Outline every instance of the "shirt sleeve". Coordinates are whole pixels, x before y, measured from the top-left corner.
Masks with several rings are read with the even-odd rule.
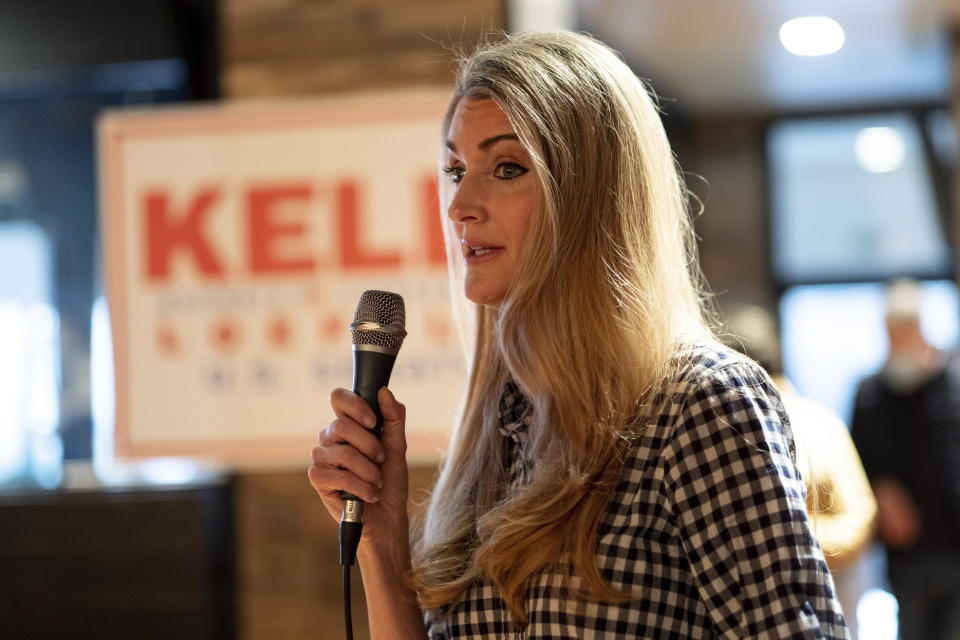
[[[827,565],[812,533],[805,507],[805,487],[796,466],[793,438],[780,398],[768,377],[749,361],[739,360],[714,368],[694,382],[685,400],[664,457],[666,488],[697,589],[708,608],[719,637],[732,639],[761,638],[849,638]]]

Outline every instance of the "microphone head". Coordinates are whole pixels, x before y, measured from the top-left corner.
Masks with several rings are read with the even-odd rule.
[[[405,326],[405,308],[403,298],[395,293],[376,290],[368,290],[363,292],[357,306],[353,323],[350,327],[354,349],[376,351],[396,355],[406,335]]]

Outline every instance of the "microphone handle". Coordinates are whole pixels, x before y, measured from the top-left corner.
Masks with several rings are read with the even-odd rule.
[[[376,426],[370,430],[378,439],[382,436],[383,417],[379,406],[378,395],[379,389],[388,384],[396,356],[375,351],[354,348],[354,367],[353,392],[363,398],[374,412],[376,419]],[[341,497],[346,500],[359,500],[361,499],[345,491],[341,491]]]

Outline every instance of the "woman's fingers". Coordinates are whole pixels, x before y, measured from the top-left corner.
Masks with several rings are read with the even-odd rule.
[[[390,431],[392,435],[405,440],[405,419],[406,409],[404,405],[398,401],[388,387],[382,387],[378,392],[378,400],[384,420],[384,432]]]
[[[365,512],[364,539],[393,541],[407,530],[408,473],[406,463],[405,408],[387,388],[380,388],[378,400],[383,416],[382,444],[362,422],[373,423],[374,413],[362,398],[344,389],[338,389],[331,393],[331,404],[337,417],[318,437],[318,446],[312,450],[312,464],[308,472],[309,481],[321,498],[325,507],[334,519],[339,518],[344,506],[341,491],[355,495],[369,505]]]
[[[357,423],[354,419],[344,414],[339,417],[326,428],[320,435],[318,439],[322,447],[337,444],[348,444],[354,447],[371,460],[378,463],[383,461],[386,457],[384,448],[378,439],[366,428]]]
[[[378,488],[382,485],[382,478],[379,466],[374,463],[367,457],[352,446],[345,444],[335,444],[315,447],[312,453],[313,463],[318,466],[346,470],[357,476],[362,480]]]
[[[339,491],[346,491],[355,495],[367,502],[379,501],[383,478],[379,464],[386,460],[386,452],[383,446],[368,428],[375,425],[375,413],[361,397],[345,389],[335,389],[331,394],[331,404],[337,417],[318,437],[319,445],[312,450],[312,465],[309,472],[310,482],[320,494],[327,496],[328,508],[340,502]]]
[[[370,429],[376,426],[376,417],[373,411],[362,397],[346,389],[338,388],[331,391],[331,404],[337,417],[341,417],[348,416],[356,422]]]
[[[349,471],[324,465],[314,463],[307,473],[312,486],[322,497],[333,498],[335,502],[340,503],[339,492],[345,491],[354,495],[369,503],[377,502],[380,498],[380,492],[377,487]]]

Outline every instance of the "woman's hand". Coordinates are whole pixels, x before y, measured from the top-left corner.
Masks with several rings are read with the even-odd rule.
[[[330,396],[336,418],[318,437],[319,442],[312,452],[313,463],[308,472],[310,481],[334,519],[339,520],[344,503],[339,494],[342,489],[365,501],[361,542],[357,551],[367,602],[371,638],[426,638],[422,613],[416,605],[416,598],[403,581],[403,576],[410,567],[410,554],[407,507],[408,475],[406,460],[405,409],[384,386],[377,394],[383,418],[382,436],[379,442],[365,425],[374,426],[375,414],[361,397],[344,389],[335,389]]]
[[[311,484],[320,496],[332,517],[339,521],[344,502],[339,493],[343,490],[359,497],[365,502],[363,518],[364,523],[361,542],[385,545],[384,549],[408,556],[408,517],[407,512],[408,474],[406,461],[405,408],[384,386],[377,394],[383,418],[382,438],[378,441],[369,429],[375,424],[374,412],[361,397],[345,389],[335,389],[331,394],[331,402],[336,418],[318,437],[318,446],[312,450],[312,464],[308,473]]]

